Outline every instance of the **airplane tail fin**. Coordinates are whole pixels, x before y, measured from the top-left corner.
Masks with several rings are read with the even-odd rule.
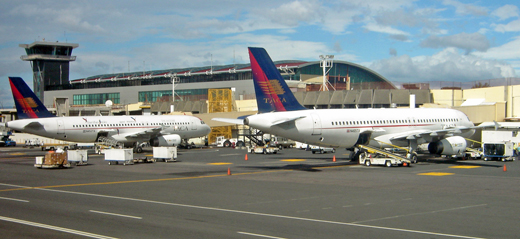
[[[19,119],[30,118],[39,118],[54,117],[54,115],[47,110],[47,109],[34,93],[25,82],[22,78],[18,77],[9,77],[10,84]]]
[[[270,57],[264,48],[259,48],[249,47],[249,53],[255,90],[257,100],[258,112],[260,113],[282,111],[304,110],[306,108],[299,103],[284,80],[282,76],[272,61]]]

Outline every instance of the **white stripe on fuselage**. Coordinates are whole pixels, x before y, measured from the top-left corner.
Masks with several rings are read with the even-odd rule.
[[[17,120],[8,122],[8,127],[17,130],[46,137],[76,142],[95,142],[99,132],[108,132],[109,136],[121,142],[132,142],[149,140],[151,136],[147,135],[140,137],[132,137],[126,138],[126,136],[156,129],[162,130],[154,135],[178,134],[182,138],[189,138],[200,137],[208,134],[210,129],[207,125],[202,123],[200,119],[192,116],[177,115],[173,116],[169,115],[161,116],[97,116],[59,117]]]
[[[392,134],[426,131],[436,131],[448,128],[463,127],[473,127],[473,123],[461,112],[453,109],[425,108],[412,109],[406,108],[400,109],[330,109],[277,112],[260,114],[248,117],[248,125],[266,132],[300,141],[323,146],[342,147],[352,147],[357,141],[360,132],[371,130],[372,132],[371,138]],[[303,117],[292,122],[273,126],[273,122],[280,121],[286,119],[293,119],[298,117]]]

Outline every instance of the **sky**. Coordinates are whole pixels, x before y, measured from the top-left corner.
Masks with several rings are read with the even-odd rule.
[[[348,61],[368,67],[391,81],[408,83],[433,81],[464,82],[511,77],[517,77],[520,73],[520,5],[519,1],[449,0],[426,1],[404,0],[265,0],[261,1],[245,0],[181,0],[114,0],[64,1],[60,0],[12,1],[0,0],[0,108],[10,108],[13,104],[7,76],[21,76],[32,88],[32,73],[30,63],[19,59],[26,51],[17,45],[45,40],[80,44],[72,53],[78,58],[70,64],[70,79],[78,79],[100,74],[214,65],[249,63],[247,46],[264,47],[273,60],[293,60],[318,61],[320,55],[334,55],[336,60]]]

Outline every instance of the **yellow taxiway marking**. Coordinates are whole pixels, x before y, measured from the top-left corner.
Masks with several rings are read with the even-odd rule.
[[[464,169],[468,169],[479,168],[482,166],[451,166],[448,168],[453,168]]]
[[[285,160],[281,160],[279,161],[290,162],[296,162],[307,161],[304,159],[283,159]]]
[[[11,153],[8,155],[26,155],[26,153]]]
[[[432,172],[428,173],[420,173],[416,175],[431,176],[443,176],[454,175],[454,173],[450,173],[438,172]]]
[[[9,189],[0,190],[0,192],[13,191],[23,190],[38,189],[60,188],[61,187],[71,187],[84,186],[103,185],[121,184],[130,183],[151,182],[168,181],[181,180],[196,179],[209,178],[230,176],[226,174],[219,174],[217,175],[211,175],[201,176],[189,177],[175,178],[153,179],[142,180],[120,181],[95,183],[74,184],[64,185],[39,186],[41,187],[24,187]],[[244,175],[248,175],[268,173],[284,171],[293,171],[291,170],[271,170],[269,171],[256,172],[238,173],[233,173],[233,176]]]
[[[222,162],[218,162],[216,163],[208,163],[208,165],[227,165],[232,164],[234,163]]]

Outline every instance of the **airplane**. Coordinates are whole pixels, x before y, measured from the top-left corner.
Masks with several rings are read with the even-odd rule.
[[[103,138],[121,143],[128,147],[133,145],[135,152],[142,152],[142,148],[139,143],[149,141],[151,146],[178,146],[182,141],[191,138],[200,137],[208,135],[211,131],[210,127],[197,117],[185,115],[165,115],[143,116],[87,116],[57,117],[50,113],[40,100],[36,96],[33,91],[29,88],[23,79],[19,77],[9,77],[9,79],[19,119],[5,123],[5,126],[15,130],[40,136],[62,140],[84,143],[94,143]]]
[[[344,109],[307,109],[299,103],[284,80],[265,49],[248,47],[258,108],[258,114],[248,116],[242,119],[213,118],[213,120],[249,126],[262,131],[306,143],[326,147],[343,147],[357,152],[353,157],[359,157],[361,151],[357,144],[388,148],[392,145],[403,147],[410,147],[410,152],[406,155],[413,162],[417,162],[417,149],[420,144],[428,143],[428,149],[431,154],[442,155],[458,155],[465,152],[467,142],[463,137],[470,137],[475,131],[475,126],[464,113],[454,109],[436,108]]]

